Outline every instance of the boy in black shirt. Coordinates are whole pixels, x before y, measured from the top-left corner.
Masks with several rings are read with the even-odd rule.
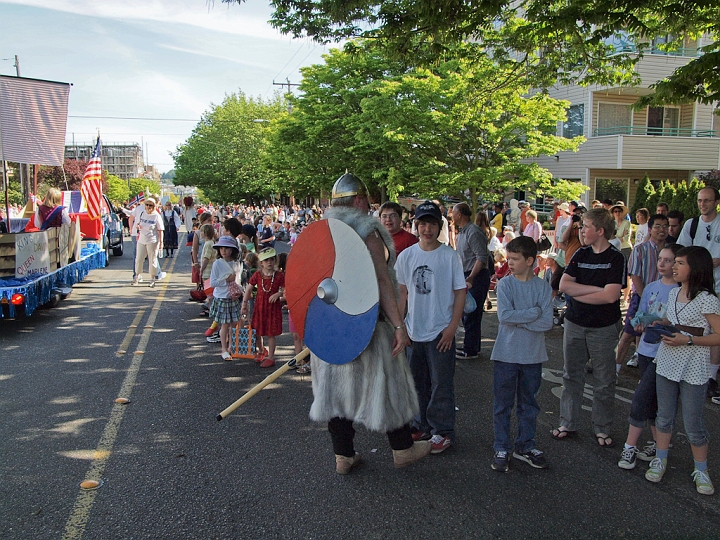
[[[606,209],[592,209],[583,216],[583,226],[581,232],[585,246],[577,251],[569,263],[560,282],[560,290],[569,297],[564,326],[564,363],[563,386],[560,407],[560,426],[552,432],[554,439],[565,439],[575,434],[579,421],[585,381],[585,364],[592,357],[594,386],[593,391],[592,421],[597,443],[604,447],[613,447],[613,441],[608,432],[612,424],[616,375],[615,370],[615,348],[618,342],[619,323],[621,316],[619,299],[621,290],[626,284],[626,269],[624,257],[620,251],[608,243],[616,230],[613,216]]]

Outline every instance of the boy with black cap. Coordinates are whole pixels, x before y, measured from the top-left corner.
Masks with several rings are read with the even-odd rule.
[[[408,353],[408,359],[419,399],[420,413],[414,422],[413,439],[418,440],[429,439],[432,447],[431,453],[440,453],[452,445],[455,439],[454,427],[455,421],[454,373],[455,367],[455,333],[462,318],[466,294],[466,285],[461,262],[456,252],[438,240],[442,224],[442,215],[439,206],[429,200],[416,208],[415,221],[419,236],[419,242],[403,251],[398,257],[395,268],[399,285],[401,312],[405,312],[406,301],[408,310],[405,322],[412,343]]]

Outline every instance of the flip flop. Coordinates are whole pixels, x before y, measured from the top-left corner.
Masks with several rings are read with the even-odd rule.
[[[603,448],[611,448],[615,446],[615,443],[611,436],[602,434],[597,434],[595,435],[598,445]]]
[[[226,361],[232,361],[232,358],[231,354],[226,351],[224,352],[222,352],[221,357]]]
[[[562,429],[560,427],[553,429],[550,433],[553,438],[560,441],[572,438],[576,435],[577,431],[571,430]],[[565,434],[562,437],[561,434]]]

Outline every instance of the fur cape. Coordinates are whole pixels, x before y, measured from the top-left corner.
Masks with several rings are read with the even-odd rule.
[[[312,383],[314,398],[309,417],[316,422],[326,422],[335,417],[344,418],[360,423],[372,431],[385,432],[397,429],[407,424],[415,418],[419,410],[418,399],[413,379],[404,352],[395,357],[391,354],[394,335],[394,328],[387,319],[377,322],[375,331],[367,348],[353,361],[343,365],[332,365],[311,354],[312,370]],[[377,219],[352,208],[335,208],[326,211],[325,217],[339,219],[353,228],[364,239],[376,230],[388,250],[388,269],[395,292],[398,298],[398,286],[394,270],[395,252],[392,239]]]

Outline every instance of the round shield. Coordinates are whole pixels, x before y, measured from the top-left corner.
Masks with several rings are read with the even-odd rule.
[[[370,252],[361,237],[350,226],[339,220],[331,218],[315,222],[303,229],[288,257],[286,279],[286,297],[295,327],[309,349],[322,360],[334,364],[345,364],[358,357],[370,342],[376,326],[379,310],[379,294],[376,276]]]

